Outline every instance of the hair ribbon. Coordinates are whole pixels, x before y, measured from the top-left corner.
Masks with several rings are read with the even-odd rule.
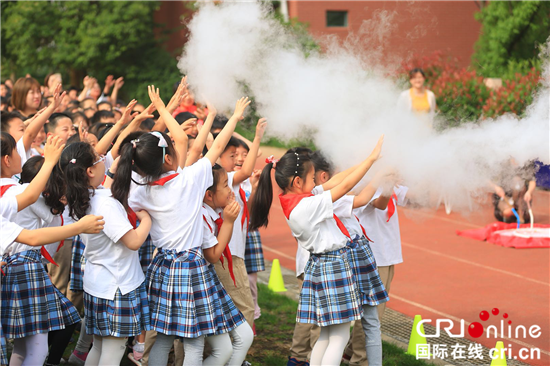
[[[164,137],[161,133],[157,131],[154,131],[149,133],[160,139],[157,146],[163,148],[163,164],[165,161],[166,149],[168,146],[168,145]]]
[[[268,157],[267,157],[265,161],[267,163],[271,163],[273,164],[273,168],[276,168],[276,166],[279,161],[279,159],[274,158],[274,156],[272,155]]]

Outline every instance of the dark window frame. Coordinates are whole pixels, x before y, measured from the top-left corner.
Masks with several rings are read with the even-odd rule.
[[[349,15],[349,11],[347,10],[326,10],[325,15],[325,26],[328,28],[347,28],[349,25],[349,21],[348,17]],[[341,16],[343,14],[336,14],[339,13],[344,13],[344,25],[330,25],[329,22],[329,13],[334,13],[331,15],[339,15]]]

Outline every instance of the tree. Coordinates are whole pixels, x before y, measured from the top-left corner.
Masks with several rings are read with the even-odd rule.
[[[168,97],[179,76],[176,59],[161,47],[162,40],[155,36],[162,33],[161,27],[153,21],[153,15],[160,5],[157,1],[146,2],[120,1],[44,1],[22,2],[2,2],[2,77],[10,73],[20,75],[28,72],[38,76],[54,71],[61,72],[70,78],[71,85],[79,85],[86,74],[94,75],[101,83],[107,75],[124,76],[126,83],[121,92],[146,100],[146,90],[144,86],[148,83],[154,83],[165,90],[164,97]]]
[[[486,77],[502,77],[509,74],[510,69],[517,68],[528,69],[536,62],[539,52],[539,45],[544,44],[550,35],[550,2],[540,1],[491,1],[476,14],[476,19],[482,23],[482,33],[475,46],[476,51],[472,58],[474,66],[480,74]]]

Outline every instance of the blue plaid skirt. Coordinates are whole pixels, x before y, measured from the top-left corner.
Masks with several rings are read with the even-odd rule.
[[[227,292],[217,276],[214,266],[210,264],[207,269],[212,272],[212,277],[216,288],[220,306],[216,306],[216,323],[218,327],[216,334],[220,334],[227,333],[235,329],[236,327],[245,322],[244,315],[239,310]]]
[[[144,331],[151,329],[150,324],[150,318],[147,294],[145,286],[145,281],[138,288],[124,295],[121,294],[120,289],[117,290],[114,300],[105,299],[96,297],[84,292],[84,306],[86,333],[102,336],[123,337],[127,337],[139,335]]]
[[[72,244],[72,256],[70,276],[70,290],[76,292],[83,291],[83,280],[84,268],[86,261],[83,255],[85,248],[85,246],[81,239],[80,235],[74,237]]]
[[[154,253],[155,247],[152,243],[152,239],[151,239],[150,235],[148,235],[146,240],[142,246],[140,248],[138,252],[140,264],[145,275],[153,259],[153,255]]]
[[[1,344],[0,351],[0,365],[6,365],[8,364],[7,355],[7,350],[6,341],[3,335],[1,324],[0,325],[0,346]]]
[[[63,329],[67,326],[79,322],[81,319],[75,307],[52,283],[41,261],[41,255],[39,250],[28,250],[4,258],[8,265],[2,268],[5,274],[2,278],[1,315],[1,322],[5,338],[20,338],[32,335]]]
[[[249,231],[247,235],[246,243],[245,248],[245,264],[247,273],[254,273],[258,272],[265,271],[265,265],[261,239],[260,233],[256,230],[257,231]]]
[[[359,291],[361,295],[361,301],[362,305],[367,305],[374,306],[388,301],[389,297],[379,275],[375,259],[367,239],[363,236],[357,237],[353,241],[348,242],[349,252],[349,258]]]
[[[360,296],[349,260],[349,248],[345,247],[337,250],[320,254],[312,254],[306,265],[303,284],[300,295],[296,322],[316,324],[320,326],[326,326],[345,323],[360,319],[362,315],[362,309],[360,301]]]
[[[226,320],[227,315],[223,316],[218,315],[222,312],[222,299],[227,295],[224,289],[220,295],[213,271],[209,270],[201,248],[197,247],[183,252],[159,249],[157,256],[153,259],[146,276],[147,291],[149,295],[149,302],[151,317],[151,326],[153,330],[168,335],[174,335],[185,338],[196,338],[203,335],[213,335],[228,327]]]

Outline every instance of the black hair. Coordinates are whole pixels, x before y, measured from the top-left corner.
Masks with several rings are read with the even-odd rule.
[[[240,139],[236,138],[237,147],[241,147],[245,149],[248,153],[250,150],[250,148],[246,142]]]
[[[96,112],[95,112],[91,119],[91,124],[94,125],[100,123],[103,118],[114,118],[115,116],[113,112],[111,111],[104,110],[100,110]]]
[[[79,117],[85,120],[87,125],[89,125],[89,121],[88,117],[84,113],[80,111],[75,111],[77,112],[73,112],[71,115],[73,121],[77,119],[77,117]]]
[[[47,132],[53,132],[61,119],[68,118],[72,121],[71,115],[64,113],[53,113],[49,118],[48,123],[44,125],[46,133]]]
[[[173,118],[181,125],[186,121],[192,118],[198,119],[199,118],[195,115],[189,112],[182,112],[178,114]]]
[[[142,133],[137,139],[133,139],[130,143],[121,143],[119,163],[111,189],[113,197],[123,204],[125,208],[128,208],[128,196],[132,179],[131,175],[133,170],[145,178],[147,182],[151,182],[159,178],[164,173],[164,154],[167,154],[176,159],[176,151],[169,136],[163,132],[156,132],[152,133]],[[163,148],[158,146],[159,140],[156,134],[161,133],[169,147]]]
[[[228,118],[222,115],[216,115],[212,124],[211,131],[220,130],[221,130],[224,128],[228,121]]]
[[[45,188],[43,192],[43,196],[46,204],[50,209],[51,213],[55,215],[59,215],[63,213],[65,206],[61,201],[61,199],[65,194],[65,184],[63,174],[59,165],[56,164],[49,177]],[[42,156],[33,156],[26,161],[22,168],[21,177],[19,182],[22,184],[31,182],[39,172],[45,160]]]
[[[285,154],[291,153],[306,154],[312,154],[313,152],[314,151],[309,148],[305,147],[296,147],[288,149]]]
[[[108,111],[112,112],[113,106],[110,102],[106,101],[103,101],[97,104],[99,110],[99,106],[105,104],[106,104],[110,107],[110,111],[109,109]]]
[[[268,163],[263,169],[259,179],[257,190],[250,203],[251,219],[249,228],[250,232],[263,226],[267,227],[268,223],[268,218],[273,198],[273,190],[271,176],[271,171],[273,168],[273,163]],[[297,176],[304,180],[313,165],[312,164],[309,154],[302,154],[295,152],[288,152],[276,163],[275,174],[275,180],[280,189],[284,191],[292,185]]]
[[[324,156],[320,150],[318,150],[310,154],[310,157],[314,166],[316,172],[318,171],[322,171],[326,172],[331,176],[333,175],[334,169],[333,164]]]
[[[0,130],[3,132],[7,132],[9,129],[9,124],[12,120],[16,119],[20,119],[24,120],[26,119],[19,114],[20,113],[14,112],[7,112],[5,111],[1,113],[0,121],[1,119],[0,126]]]
[[[217,186],[219,183],[223,174],[227,172],[223,168],[223,167],[218,164],[214,164],[212,168],[213,179],[213,183],[209,188],[208,186],[207,191],[209,191],[215,194],[217,190]]]
[[[420,73],[424,78],[426,77],[424,71],[420,68],[413,68],[413,69],[409,71],[409,79],[413,78],[417,73]]]
[[[2,157],[6,156],[6,155],[10,156],[17,147],[17,144],[14,138],[8,132],[2,131],[1,134],[1,151]]]
[[[79,142],[81,141],[79,133],[75,133],[75,134],[68,138],[67,143],[66,141],[66,146],[67,146],[74,143]]]
[[[8,97],[6,97],[2,96],[1,98],[0,96],[0,103],[3,105],[9,105],[9,101]]]
[[[96,157],[95,149],[89,144],[85,142],[77,142],[67,146],[63,151],[59,163],[65,179],[66,192],[65,194],[69,208],[69,214],[74,220],[78,220],[86,215],[90,207],[90,188],[93,190],[96,187],[90,187],[88,177],[86,170],[94,164]]]
[[[153,119],[149,118],[148,118],[144,120],[143,120],[140,125],[140,129],[146,131],[150,131],[154,128],[155,124],[155,122]]]
[[[74,86],[70,86],[67,90],[67,94],[68,93],[74,90],[78,92],[79,90],[78,88]]]

